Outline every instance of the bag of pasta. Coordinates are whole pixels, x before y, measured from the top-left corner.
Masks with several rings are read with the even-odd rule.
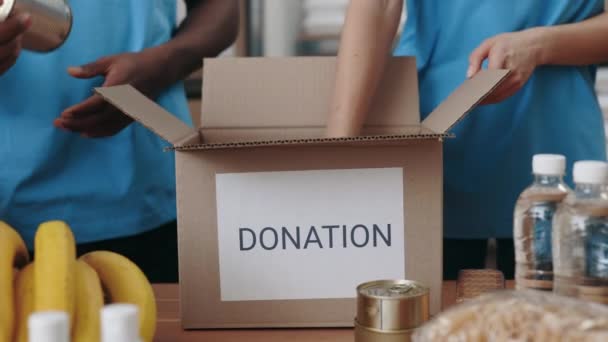
[[[608,341],[608,306],[594,304],[539,291],[503,291],[485,295],[452,308],[434,319],[417,331],[413,338],[413,342],[465,342],[482,341],[486,342],[519,341],[536,341],[591,342]]]

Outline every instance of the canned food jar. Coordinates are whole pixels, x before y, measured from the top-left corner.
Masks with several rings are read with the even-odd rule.
[[[417,282],[406,280],[383,280],[362,284],[357,289],[357,316],[355,322],[355,342],[409,342],[414,331],[428,321],[430,316],[429,297],[429,288]]]
[[[4,21],[13,13],[30,13],[32,17],[32,25],[23,35],[22,45],[24,49],[39,52],[49,52],[58,48],[65,42],[69,35],[72,27],[72,12],[70,7],[65,0],[3,0],[3,4],[0,7],[0,22]]]

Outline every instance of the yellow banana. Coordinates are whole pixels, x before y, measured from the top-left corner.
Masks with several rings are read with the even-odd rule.
[[[26,265],[29,260],[29,254],[23,240],[14,229],[4,222],[0,221],[0,342],[9,342],[12,338],[15,324],[14,299],[14,267],[22,267]]]
[[[110,303],[127,303],[137,305],[139,309],[140,325],[140,335],[144,342],[151,342],[154,336],[156,327],[156,303],[154,293],[151,285],[142,271],[132,262],[126,258],[116,253],[101,251],[88,253],[80,258],[97,271],[106,294],[109,298]]]
[[[83,261],[76,262],[76,300],[74,324],[72,341],[77,342],[100,342],[100,311],[103,307],[104,303],[103,293],[100,281],[96,271]]]
[[[35,252],[36,262],[35,266],[34,293],[35,311],[61,311],[67,313],[73,323],[75,300],[75,244],[73,234],[66,223],[59,221],[51,221],[40,225],[35,237]]]
[[[16,320],[14,340],[16,342],[28,342],[28,318],[33,311],[34,304],[33,300],[34,284],[34,263],[31,263],[23,269],[17,276],[15,288],[15,302]]]

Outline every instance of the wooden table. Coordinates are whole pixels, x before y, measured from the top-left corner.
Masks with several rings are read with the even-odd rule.
[[[293,342],[352,342],[354,338],[352,329],[291,329],[269,330],[228,330],[194,331],[183,331],[180,325],[179,312],[179,290],[178,285],[155,285],[154,288],[157,295],[159,320],[155,342],[263,342],[282,342],[286,341]],[[456,282],[444,282],[442,296],[442,306],[445,310],[456,302]],[[512,288],[513,284],[509,282],[508,287]]]

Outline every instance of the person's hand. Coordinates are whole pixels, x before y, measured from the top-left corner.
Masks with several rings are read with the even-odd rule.
[[[32,25],[31,15],[28,13],[18,13],[10,16],[3,22],[0,22],[0,75],[4,74],[7,71],[16,63],[21,51],[22,34]],[[0,0],[0,6],[4,2]]]
[[[527,82],[536,68],[539,64],[540,46],[541,43],[535,30],[532,29],[523,31],[498,35],[485,41],[476,49],[472,53],[469,58],[470,63],[466,78],[470,78],[481,70],[483,62],[488,59],[488,69],[507,69],[512,71],[505,81],[483,101],[483,104],[492,104],[500,102],[512,96],[520,90]]]
[[[159,79],[162,74],[162,66],[157,64],[158,60],[154,53],[142,52],[140,53],[128,53],[102,58],[92,63],[82,66],[69,68],[67,73],[76,78],[87,79],[101,76],[105,78],[104,87],[117,85],[130,84],[149,97],[156,97],[163,88]],[[112,136],[118,133],[134,121],[97,95],[93,95],[84,101],[67,109],[55,120],[54,125],[59,128],[81,134],[83,137],[94,138],[99,138]]]

